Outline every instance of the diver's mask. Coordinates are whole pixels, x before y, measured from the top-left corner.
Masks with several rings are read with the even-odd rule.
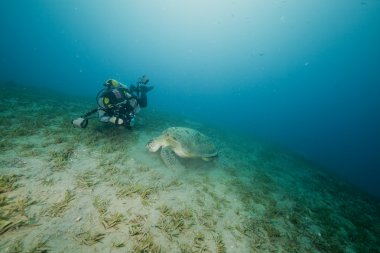
[[[104,87],[105,86],[108,88],[116,88],[120,86],[118,81],[117,81],[114,79],[109,79],[104,83]]]
[[[82,128],[86,128],[88,124],[88,119],[80,117],[78,118],[73,120],[72,123],[74,127]]]

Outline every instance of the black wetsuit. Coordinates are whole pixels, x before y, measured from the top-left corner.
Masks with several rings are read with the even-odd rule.
[[[148,103],[147,98],[147,92],[153,89],[153,86],[144,85],[140,85],[134,86],[136,85],[130,85],[130,92],[134,95],[135,95],[141,108],[143,108],[147,107]]]

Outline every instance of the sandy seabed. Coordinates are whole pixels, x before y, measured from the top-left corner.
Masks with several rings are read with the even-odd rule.
[[[133,131],[99,122],[93,118],[86,129],[73,128],[70,121],[93,107],[94,102],[71,97],[64,97],[7,82],[0,85],[0,252],[224,252],[380,252],[380,210],[379,202],[292,152],[252,138],[224,132],[190,120],[157,112],[152,108],[141,111]],[[218,158],[210,162],[194,159],[179,159],[186,169],[182,170],[168,169],[163,163],[159,154],[146,151],[145,144],[170,126],[183,126],[197,129],[214,140],[219,152]]]

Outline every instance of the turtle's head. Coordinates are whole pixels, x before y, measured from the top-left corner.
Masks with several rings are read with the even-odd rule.
[[[146,148],[151,152],[155,152],[162,146],[160,142],[156,139],[152,139],[146,144]]]

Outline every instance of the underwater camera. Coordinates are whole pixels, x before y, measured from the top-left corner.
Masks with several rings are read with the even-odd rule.
[[[88,120],[89,119],[80,117],[78,118],[73,120],[72,123],[74,127],[82,128],[86,128],[88,124]]]

